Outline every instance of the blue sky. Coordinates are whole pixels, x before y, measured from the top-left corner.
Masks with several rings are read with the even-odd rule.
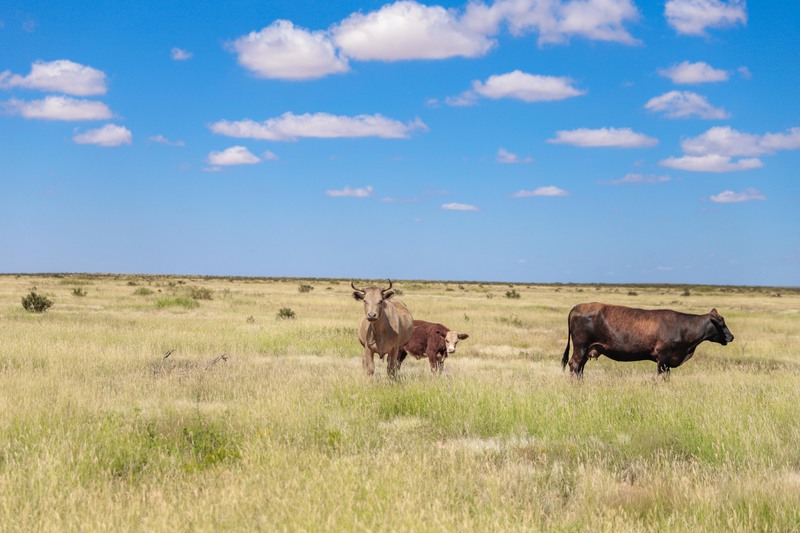
[[[797,2],[576,0],[485,0],[481,2],[72,2],[4,1],[0,13],[0,272],[92,272],[556,282],[800,285],[800,99],[800,6]]]

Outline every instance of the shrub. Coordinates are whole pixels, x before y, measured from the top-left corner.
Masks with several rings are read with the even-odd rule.
[[[691,296],[691,293],[688,287],[686,288],[685,288],[682,294],[682,296],[686,297]]]
[[[194,300],[212,300],[212,296],[213,292],[209,288],[203,287],[191,287],[189,291],[189,296]]]
[[[30,294],[22,298],[22,306],[29,312],[43,313],[52,306],[52,301],[46,297],[38,294],[33,290]]]
[[[295,312],[290,308],[281,308],[276,316],[280,319],[294,319],[296,316]]]
[[[148,296],[153,294],[155,292],[150,289],[146,287],[139,287],[134,291],[134,295],[141,296]]]
[[[500,317],[496,320],[502,324],[506,324],[514,327],[521,328],[525,327],[521,319],[516,315],[511,315],[508,317]]]
[[[88,293],[83,289],[79,287],[72,289],[72,295],[78,297],[85,297]]]
[[[636,291],[630,290],[628,293],[629,296],[638,296],[638,293]]]
[[[156,308],[175,307],[183,307],[187,309],[195,308],[199,306],[199,303],[193,299],[182,296],[175,296],[171,297],[161,298],[156,301]]]
[[[505,296],[510,299],[519,299],[522,295],[516,291],[516,290],[512,288],[511,290],[506,292]]]
[[[306,293],[311,292],[314,288],[313,286],[306,284],[302,284],[300,285],[299,285],[298,289],[300,293]]]

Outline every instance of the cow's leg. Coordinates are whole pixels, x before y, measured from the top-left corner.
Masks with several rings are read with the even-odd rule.
[[[428,355],[429,363],[431,370],[432,373],[436,373],[438,370],[437,354],[433,353]]]
[[[437,369],[439,373],[443,373],[444,371],[444,360],[440,360],[442,361],[437,361]]]
[[[363,358],[362,362],[365,372],[370,376],[374,374],[375,366],[374,358],[374,354],[368,343],[367,343],[364,348]]]
[[[573,353],[569,363],[571,375],[578,377],[582,377],[584,367],[588,359],[588,350],[584,345],[575,343],[573,338]]]
[[[398,365],[398,352],[397,348],[393,348],[387,355],[387,373],[390,379],[396,379],[397,375]]]
[[[670,376],[670,368],[671,368],[667,362],[662,360],[657,361],[658,368],[656,378],[661,377],[664,381],[668,381]]]
[[[408,353],[405,349],[401,348],[399,351],[397,362],[397,369],[399,370],[402,364],[406,357],[407,357]]]

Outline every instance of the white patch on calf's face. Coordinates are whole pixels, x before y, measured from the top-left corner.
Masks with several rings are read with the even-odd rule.
[[[447,353],[454,353],[456,349],[456,346],[459,340],[457,332],[453,331],[448,331],[445,338]]]

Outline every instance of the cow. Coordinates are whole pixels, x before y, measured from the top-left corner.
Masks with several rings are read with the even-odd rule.
[[[363,367],[368,375],[373,375],[375,369],[374,354],[378,353],[382,357],[387,354],[387,372],[390,378],[396,378],[398,366],[398,355],[402,347],[410,340],[413,329],[413,318],[411,313],[404,303],[394,297],[391,279],[387,288],[374,286],[360,289],[351,281],[354,299],[364,302],[365,314],[360,323],[358,334],[358,339],[364,348],[363,357]]]
[[[582,377],[584,366],[589,358],[596,358],[603,355],[617,361],[631,361],[650,360],[657,363],[657,375],[668,378],[670,370],[679,366],[692,357],[697,346],[705,340],[725,345],[733,341],[734,337],[726,325],[723,317],[714,309],[703,315],[688,314],[665,309],[657,310],[645,310],[599,303],[582,303],[573,307],[568,316],[568,336],[566,348],[562,360],[562,370],[569,363],[571,375]],[[570,336],[573,344],[573,355],[569,360]]]
[[[435,373],[443,371],[444,361],[448,355],[455,352],[458,341],[470,337],[465,333],[459,333],[450,330],[441,324],[418,320],[413,320],[413,332],[410,340],[400,350],[398,362],[398,369],[409,353],[417,359],[427,356],[429,360],[431,371]]]

